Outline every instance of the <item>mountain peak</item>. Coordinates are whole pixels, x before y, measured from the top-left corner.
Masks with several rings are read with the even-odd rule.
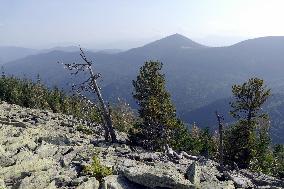
[[[176,33],[177,34],[170,35],[161,39],[148,44],[143,47],[153,47],[160,48],[175,49],[179,48],[190,49],[202,48],[206,48],[206,46],[200,44],[195,42],[188,38],[180,34]]]
[[[164,39],[169,38],[173,38],[178,39],[178,38],[187,40],[190,39],[185,36],[178,33],[174,33],[176,34],[173,34],[163,38]]]

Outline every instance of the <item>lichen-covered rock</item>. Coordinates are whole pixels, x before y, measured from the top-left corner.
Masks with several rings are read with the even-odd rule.
[[[97,178],[91,177],[88,181],[84,182],[80,185],[77,187],[75,188],[78,189],[98,189],[100,185],[99,181],[97,180],[95,179]]]
[[[80,164],[88,157],[93,157],[94,151],[88,147],[90,139],[95,136],[86,136],[77,131],[70,132],[70,128],[59,125],[62,120],[68,121],[70,117],[62,114],[44,113],[40,110],[35,110],[24,108],[14,105],[4,103],[0,105],[0,176],[1,182],[4,182],[6,188],[60,188],[72,185],[74,180],[80,176]],[[75,161],[80,162],[75,165]],[[35,125],[32,121],[36,121]]]
[[[29,160],[25,161],[21,161],[16,163],[15,165],[1,168],[0,171],[0,177],[4,178],[4,180],[9,179],[13,179],[13,178],[17,179],[22,178],[22,175],[28,173],[44,170],[47,170],[51,168],[55,163],[52,159],[42,159],[37,156],[31,156]]]
[[[120,175],[111,175],[106,177],[103,179],[102,188],[100,189],[144,189],[146,188],[140,185],[134,184],[136,183],[131,182],[124,177]]]
[[[235,186],[239,188],[253,188],[255,187],[253,183],[252,183],[250,179],[247,178],[242,175],[235,172],[226,172],[223,174],[229,178],[229,179],[233,181]]]
[[[22,180],[20,184],[19,189],[36,189],[49,187],[51,182],[52,175],[54,174],[52,169],[47,171],[42,171],[36,172],[31,174],[31,176],[28,176],[23,179]]]
[[[125,133],[117,132],[118,138],[122,143],[111,144],[104,141],[102,129],[101,125],[95,125],[91,127],[80,120],[76,120],[73,116],[69,116],[40,110],[25,108],[15,105],[8,104],[4,102],[0,106],[0,188],[9,189],[25,188],[30,189],[36,188],[55,189],[78,188],[84,189],[99,188],[99,186],[106,189],[175,188],[181,189],[186,188],[230,189],[235,187],[276,188],[283,188],[284,184],[281,180],[262,174],[252,173],[246,170],[231,172],[230,176],[225,175],[217,169],[219,163],[200,157],[185,156],[177,161],[174,161],[164,153],[160,152],[150,152],[137,147],[131,147],[126,143],[128,139]],[[103,178],[101,184],[95,178],[83,171],[85,166],[91,164],[94,156],[98,158],[101,165],[112,168],[114,175]],[[80,124],[89,130],[94,131],[90,135],[77,129]]]
[[[151,166],[143,163],[139,163],[139,164],[128,166],[121,165],[120,170],[123,175],[128,179],[133,182],[150,188],[166,188],[187,189],[196,188],[196,186],[194,185],[188,180],[172,166],[168,166],[165,164],[158,163]]]
[[[5,183],[3,179],[0,178],[0,188],[2,189],[6,189]]]
[[[0,154],[0,167],[5,167],[13,165],[15,162],[14,158],[10,157],[8,157],[8,156],[4,154]]]
[[[192,163],[188,168],[187,173],[188,180],[189,179],[194,185],[199,186],[200,184],[200,179],[201,169],[197,162]]]
[[[274,177],[270,176],[260,173],[254,173],[247,170],[240,170],[239,174],[240,174],[244,177],[251,180],[252,183],[257,187],[262,188],[260,187],[267,188],[284,188],[284,180],[278,179]]]
[[[230,181],[213,182],[202,182],[200,186],[201,189],[235,189],[235,187],[233,181],[229,180]]]
[[[204,160],[200,163],[199,164],[201,168],[200,181],[203,182],[214,183],[219,182],[218,178],[222,177],[222,175],[217,168],[219,165],[217,163],[210,160]]]

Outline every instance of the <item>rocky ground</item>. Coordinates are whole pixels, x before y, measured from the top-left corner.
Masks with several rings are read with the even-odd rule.
[[[116,189],[171,188],[181,189],[194,188],[284,188],[284,181],[271,177],[265,175],[252,173],[246,170],[230,171],[219,172],[218,163],[201,157],[190,157],[177,160],[162,153],[158,152],[148,152],[141,149],[128,146],[126,142],[127,136],[123,133],[118,133],[120,144],[110,144],[103,141],[101,126],[94,126],[90,127],[82,122],[75,119],[71,116],[56,114],[46,111],[23,108],[15,105],[10,105],[3,102],[0,106],[0,188],[43,189],[67,188],[88,189]],[[102,165],[112,168],[113,175],[107,176],[99,181],[93,176],[88,174],[84,171],[84,167],[91,165],[94,156],[99,158]]]

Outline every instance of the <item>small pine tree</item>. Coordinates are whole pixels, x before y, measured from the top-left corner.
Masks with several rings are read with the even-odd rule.
[[[178,124],[178,120],[176,117],[176,111],[174,106],[171,101],[170,96],[166,89],[165,84],[165,76],[161,72],[162,67],[162,63],[158,62],[150,61],[145,63],[140,69],[140,72],[133,84],[135,90],[133,96],[136,100],[139,106],[139,110],[138,110],[142,123],[138,125],[137,129],[138,131],[137,133],[138,143],[142,144],[144,147],[152,149],[160,149],[166,144],[170,142],[172,134],[171,133]]]
[[[267,119],[268,115],[261,111],[261,107],[266,101],[270,95],[270,89],[266,89],[266,86],[264,86],[264,81],[258,78],[251,78],[246,82],[241,85],[233,85],[232,90],[234,100],[231,104],[232,109],[231,114],[233,117],[238,119],[238,123],[232,131],[232,138],[230,139],[232,143],[230,151],[233,152],[232,154],[231,160],[236,162],[242,168],[248,168],[252,159],[256,156],[257,151],[256,144],[256,125],[258,119]]]

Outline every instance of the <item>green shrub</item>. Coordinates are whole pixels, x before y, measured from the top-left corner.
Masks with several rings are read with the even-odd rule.
[[[109,175],[112,175],[113,173],[112,169],[108,167],[101,165],[101,164],[98,157],[96,156],[94,156],[93,159],[93,161],[91,165],[87,166],[84,167],[83,170],[84,173],[89,174],[95,177],[98,181],[102,181],[103,178]]]
[[[111,116],[113,123],[114,127],[119,131],[128,133],[134,126],[137,120],[137,118],[134,112],[130,106],[125,102],[120,99],[119,98],[117,103],[112,105],[111,108]]]
[[[78,96],[70,96],[66,95],[63,91],[55,87],[51,89],[46,88],[40,81],[40,78],[36,83],[30,80],[24,79],[20,79],[13,77],[6,77],[2,76],[0,79],[0,100],[12,104],[16,104],[24,107],[33,108],[39,109],[50,110],[56,113],[62,113],[72,115],[77,118],[92,122],[101,123],[101,117],[98,108],[89,104],[86,100]]]
[[[83,125],[79,125],[78,127],[77,125],[77,130],[85,134],[89,135],[93,134],[93,131],[89,128]]]

